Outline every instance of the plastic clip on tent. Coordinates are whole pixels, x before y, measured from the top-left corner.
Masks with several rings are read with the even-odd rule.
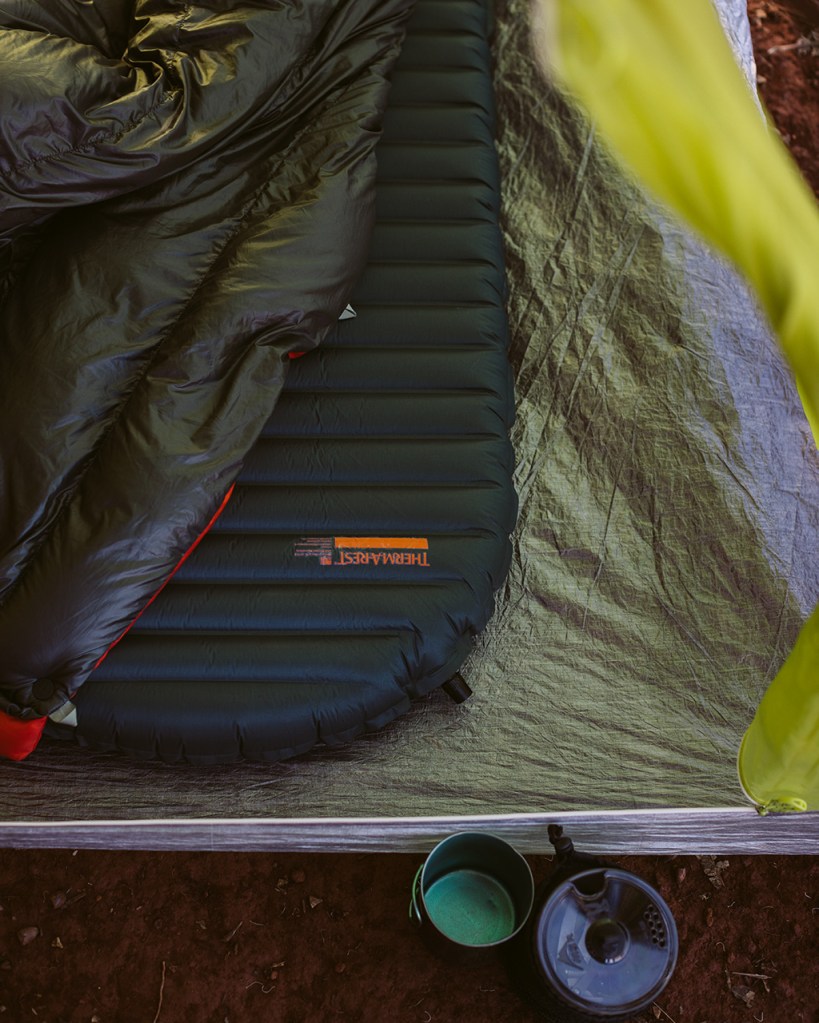
[[[783,145],[760,117],[709,0],[608,0],[535,0],[536,44],[543,60],[591,112],[600,131],[616,154],[665,202],[733,261],[754,287],[791,366],[816,443],[819,438],[819,210]],[[794,648],[766,693],[745,736],[739,755],[739,774],[745,791],[761,810],[819,810],[819,608],[803,627]]]

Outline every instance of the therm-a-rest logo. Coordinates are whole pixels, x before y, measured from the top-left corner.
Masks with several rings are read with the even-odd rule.
[[[321,565],[338,567],[349,566],[372,566],[376,567],[399,566],[427,568],[429,564],[429,543],[426,538],[412,537],[362,537],[336,536],[332,537],[303,537],[295,546],[294,553],[296,557],[316,557]]]

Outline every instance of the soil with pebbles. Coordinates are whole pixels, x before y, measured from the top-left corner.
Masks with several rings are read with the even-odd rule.
[[[167,853],[51,850],[4,850],[0,860],[0,1021],[43,1023],[303,1023],[365,1021],[536,1023],[544,1017],[523,1001],[506,963],[499,956],[479,964],[454,966],[424,946],[408,917],[410,890],[421,856],[398,854]],[[819,973],[815,964],[819,929],[819,857],[623,857],[615,863],[638,874],[662,892],[678,923],[681,954],[671,983],[639,1023],[815,1023],[819,1018]],[[537,881],[546,877],[553,866],[547,857],[529,857]]]

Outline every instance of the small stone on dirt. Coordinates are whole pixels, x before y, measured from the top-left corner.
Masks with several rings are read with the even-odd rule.
[[[345,972],[346,968],[346,964],[342,962],[336,964],[335,968],[335,972],[339,974]]]
[[[677,872],[677,883],[681,884],[685,881],[687,871],[685,867],[680,867]]]
[[[62,949],[64,948],[63,944],[58,936],[52,941],[51,946],[55,948]]]
[[[278,974],[279,976],[278,970],[274,969],[272,971],[271,969],[269,976],[269,980],[274,981],[278,980]]]
[[[311,909],[315,909],[319,905],[322,903],[322,899],[314,896],[310,896],[308,901]]]
[[[752,989],[745,985],[737,985],[731,987],[731,991],[734,996],[745,1003],[750,1008],[755,1000],[755,993]]]
[[[58,909],[62,908],[66,905],[67,897],[66,893],[63,891],[57,891],[50,896],[50,901],[53,908]]]
[[[40,932],[39,928],[35,926],[28,926],[20,929],[17,933],[18,940],[20,944],[25,946],[35,940],[39,936]]]
[[[292,871],[291,878],[294,883],[300,884],[304,882],[306,878],[305,870],[300,869]]]

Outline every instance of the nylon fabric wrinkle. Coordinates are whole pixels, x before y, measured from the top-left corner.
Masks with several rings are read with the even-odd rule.
[[[248,203],[248,209],[233,232],[226,240],[222,248],[213,258],[213,262],[194,285],[190,297],[180,311],[176,319],[167,329],[163,337],[159,338],[151,345],[151,349],[143,359],[144,366],[135,376],[129,389],[120,396],[115,414],[105,416],[106,427],[79,467],[74,467],[71,483],[60,487],[58,505],[54,507],[46,522],[36,522],[23,539],[27,539],[29,535],[40,537],[40,544],[44,543],[51,531],[68,509],[74,496],[80,489],[85,475],[94,463],[96,455],[105,443],[107,438],[127,414],[129,401],[137,392],[140,386],[148,377],[151,367],[160,356],[163,342],[174,330],[196,298],[219,259],[232,240],[239,232],[245,219],[249,216],[263,189]],[[13,593],[13,589],[28,564],[37,553],[38,545],[28,545],[25,560],[16,568],[14,581],[0,592],[0,610]],[[84,410],[83,415],[88,416],[88,410]]]

